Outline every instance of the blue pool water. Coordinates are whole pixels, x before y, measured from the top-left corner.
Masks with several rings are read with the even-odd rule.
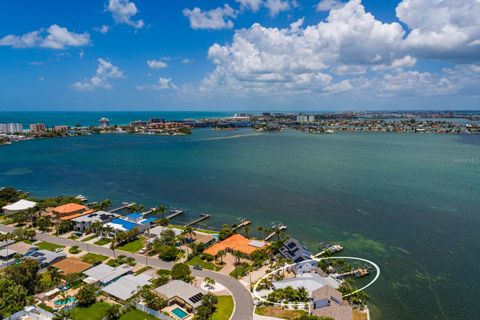
[[[77,300],[73,297],[68,297],[68,298],[64,300],[60,299],[55,301],[55,305],[59,306],[64,305],[75,302]]]
[[[183,319],[189,315],[184,311],[181,309],[177,307],[178,308],[173,309],[171,312],[176,316],[181,319]]]

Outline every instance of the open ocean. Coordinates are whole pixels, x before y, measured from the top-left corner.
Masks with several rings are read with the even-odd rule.
[[[203,226],[217,227],[224,223],[236,223],[238,216],[253,220],[252,233],[258,225],[268,226],[273,220],[288,224],[288,233],[306,243],[315,252],[321,242],[338,242],[346,246],[345,255],[355,255],[375,261],[382,269],[381,278],[366,291],[371,297],[370,308],[374,319],[479,319],[480,274],[478,268],[480,255],[480,136],[377,133],[341,133],[330,135],[313,135],[292,131],[259,134],[247,129],[225,132],[201,129],[188,136],[99,135],[69,138],[33,140],[0,147],[0,186],[14,186],[31,192],[33,196],[54,196],[58,194],[86,195],[93,202],[107,197],[117,204],[123,201],[137,201],[149,207],[163,204],[188,209],[188,214],[176,221],[186,221],[205,211],[213,215]],[[63,124],[94,124],[99,117],[106,116],[119,123],[152,117],[162,117],[160,113],[119,115],[106,112],[87,116],[81,113],[50,116],[51,120],[33,114],[27,116],[35,121],[58,124],[57,119],[63,119]],[[20,121],[28,123],[29,119],[5,118],[5,113],[0,113],[0,122]],[[204,117],[213,114],[189,113],[179,118]]]

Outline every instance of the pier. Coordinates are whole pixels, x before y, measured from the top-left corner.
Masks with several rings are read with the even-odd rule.
[[[246,226],[251,224],[251,221],[249,220],[241,220],[243,221],[232,229],[235,231]]]
[[[369,270],[365,268],[357,268],[357,269],[347,272],[340,274],[335,275],[336,278],[338,279],[342,279],[346,277],[353,276],[357,278],[366,276],[369,274]]]
[[[134,202],[130,203],[122,203],[122,206],[111,210],[108,212],[112,213],[128,208],[129,208],[136,204],[137,203]]]
[[[184,225],[184,227],[187,227],[192,226],[200,222],[209,218],[210,216],[211,215],[204,213],[206,214],[201,214],[200,217]]]
[[[166,215],[166,219],[170,220],[171,219],[179,215],[184,213],[184,211],[182,210],[176,209],[172,211],[170,211],[170,213],[167,217]]]
[[[286,228],[288,227],[284,225],[280,225],[275,227],[274,231],[273,231],[263,240],[268,241],[274,236],[281,231],[288,229]]]

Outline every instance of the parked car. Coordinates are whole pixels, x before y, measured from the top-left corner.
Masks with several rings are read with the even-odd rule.
[[[54,250],[56,251],[54,252],[58,253],[63,252],[63,248],[58,248]]]
[[[199,265],[195,265],[194,264],[193,269],[198,270],[203,270],[203,268]]]
[[[138,252],[141,254],[145,254],[147,252],[147,248],[145,247],[144,247]]]

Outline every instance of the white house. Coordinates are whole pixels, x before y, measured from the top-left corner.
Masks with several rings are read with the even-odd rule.
[[[2,211],[3,210],[5,215],[7,215],[22,211],[33,208],[35,207],[37,203],[29,200],[22,199],[14,203],[2,207]]]

